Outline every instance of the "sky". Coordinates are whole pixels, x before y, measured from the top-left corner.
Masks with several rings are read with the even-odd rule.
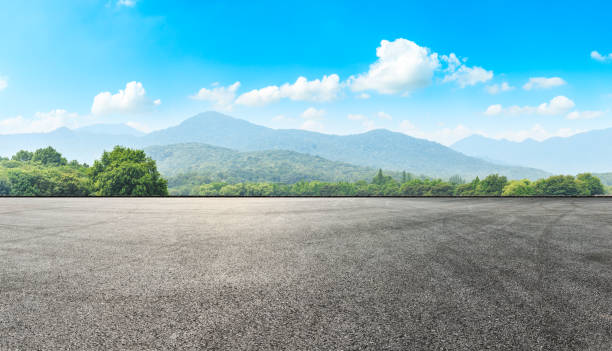
[[[528,138],[543,139],[612,127],[612,27],[609,22],[612,6],[610,1],[419,1],[311,1],[297,3],[285,1],[201,1],[106,0],[44,1],[25,0],[0,2],[0,134],[47,132],[60,127],[76,128],[84,125],[125,123],[145,132],[174,125],[198,113],[213,110],[273,128],[296,128],[336,134],[352,134],[382,127],[448,145],[472,134],[518,141]]]

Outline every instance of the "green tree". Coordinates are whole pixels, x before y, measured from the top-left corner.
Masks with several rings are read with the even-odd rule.
[[[536,194],[535,190],[531,182],[525,178],[521,180],[515,180],[511,181],[505,186],[501,196],[531,196]]]
[[[576,176],[576,181],[581,185],[583,189],[584,195],[599,195],[604,194],[604,187],[600,179],[596,177],[589,173],[583,173]]]
[[[31,160],[33,156],[33,153],[29,151],[24,150],[20,150],[14,155],[13,155],[11,159],[17,161],[22,161],[26,162]]]
[[[100,160],[96,160],[90,170],[90,178],[96,195],[109,196],[163,196],[168,194],[167,185],[166,180],[161,177],[157,169],[155,161],[150,158],[141,150],[136,150],[117,146],[110,152],[104,152]]]
[[[534,187],[536,195],[555,196],[572,196],[583,195],[580,188],[579,184],[576,182],[574,177],[569,175],[566,176],[562,175],[552,176],[548,178],[539,180],[534,183]]]
[[[35,162],[39,162],[44,165],[51,166],[58,166],[67,164],[67,160],[58,152],[50,146],[49,147],[36,150],[33,154],[31,160]]]
[[[495,196],[500,196],[503,190],[507,183],[507,179],[505,176],[501,176],[497,174],[487,176],[484,180],[480,181],[476,188],[475,195]]]

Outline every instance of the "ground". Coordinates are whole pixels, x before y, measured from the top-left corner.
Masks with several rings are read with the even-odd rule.
[[[449,350],[516,349],[535,350],[612,350],[612,199],[403,199],[395,198],[289,199],[123,198],[61,199],[9,198],[0,200],[0,349],[168,349],[405,350],[442,349]]]

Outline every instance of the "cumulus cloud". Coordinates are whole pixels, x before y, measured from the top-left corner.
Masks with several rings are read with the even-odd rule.
[[[0,92],[8,87],[8,78],[3,76],[0,76]]]
[[[504,108],[499,104],[489,106],[485,112],[486,115],[497,115],[501,114],[516,115],[527,114],[554,115],[566,114],[570,110],[575,107],[575,103],[570,99],[564,96],[556,96],[547,103],[543,103],[538,106],[520,106],[516,105]]]
[[[62,109],[56,109],[49,112],[38,112],[31,118],[26,118],[21,116],[0,120],[0,134],[33,133],[42,133],[51,131],[61,127],[67,127],[74,128],[78,126],[79,118],[78,114],[69,112]]]
[[[567,84],[562,78],[558,77],[553,77],[549,78],[543,77],[532,77],[523,87],[524,90],[541,89],[546,89],[555,87]]]
[[[302,118],[307,119],[312,119],[310,120],[316,119],[320,119],[326,114],[325,110],[321,109],[317,109],[313,107],[310,107],[304,111],[301,115]]]
[[[605,55],[600,54],[598,51],[592,51],[590,55],[591,58],[597,61],[602,62],[607,62],[612,61],[612,53]]]
[[[137,113],[146,111],[152,107],[161,104],[161,100],[151,100],[146,96],[146,92],[141,82],[132,81],[126,84],[125,90],[119,90],[117,94],[112,94],[109,92],[102,92],[95,96],[91,109],[91,112],[95,115],[100,115],[118,113]]]
[[[602,116],[604,112],[599,110],[591,110],[579,111],[577,110],[570,113],[566,116],[566,118],[571,120],[582,119],[591,119],[596,118]]]
[[[490,94],[494,95],[503,92],[511,91],[515,89],[515,88],[511,86],[506,82],[504,82],[500,84],[494,84],[486,87],[486,91]]]
[[[449,74],[444,77],[443,82],[449,82],[456,81],[459,86],[463,88],[467,86],[472,86],[479,83],[487,82],[493,78],[493,71],[489,71],[477,66],[469,67],[465,65],[462,65],[453,72]]]
[[[304,122],[300,127],[300,129],[305,130],[317,132],[323,132],[324,130],[324,125],[320,122],[316,120],[310,119]]]
[[[342,87],[338,74],[332,74],[323,78],[309,81],[306,77],[300,77],[292,84],[286,83],[281,86],[272,85],[264,88],[252,90],[239,96],[236,100],[237,104],[249,106],[263,106],[278,101],[283,98],[287,98],[293,101],[327,102],[337,99]]]
[[[392,116],[387,113],[381,111],[377,113],[377,116],[382,119],[388,120],[392,120]]]
[[[236,96],[236,92],[240,86],[240,82],[237,81],[233,84],[226,87],[220,86],[217,84],[213,84],[213,88],[209,89],[205,88],[201,88],[198,92],[190,97],[195,100],[207,101],[213,103],[216,108],[224,110],[230,110]]]
[[[370,65],[368,72],[353,76],[348,80],[352,91],[361,91],[372,90],[384,94],[409,93],[414,90],[430,85],[435,71],[439,68],[440,64],[437,53],[431,53],[430,48],[422,47],[411,41],[401,38],[394,41],[382,40],[376,51],[377,61]]]

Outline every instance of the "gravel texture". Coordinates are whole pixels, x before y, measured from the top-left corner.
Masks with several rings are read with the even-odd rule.
[[[0,198],[0,350],[25,349],[91,349],[326,350],[513,350],[612,350],[612,198],[516,199],[285,198],[214,199],[198,198],[100,198],[94,199]]]

